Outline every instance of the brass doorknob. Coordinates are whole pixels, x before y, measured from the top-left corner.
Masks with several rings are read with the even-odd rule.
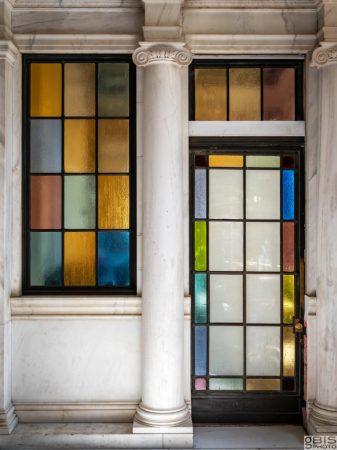
[[[299,322],[295,324],[295,328],[296,332],[302,332],[303,330],[303,325]]]

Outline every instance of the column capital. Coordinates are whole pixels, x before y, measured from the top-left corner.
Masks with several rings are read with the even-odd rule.
[[[153,43],[145,42],[139,42],[140,47],[133,52],[133,62],[139,66],[144,66],[156,62],[173,62],[180,66],[188,66],[192,61],[193,55],[189,49],[185,47],[187,43],[181,42],[157,42]]]
[[[313,52],[312,57],[310,64],[311,67],[315,67],[319,68],[331,63],[337,63],[337,42],[328,42],[322,41],[315,49]]]

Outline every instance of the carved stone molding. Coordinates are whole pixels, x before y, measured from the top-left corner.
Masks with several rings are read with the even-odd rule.
[[[5,59],[9,64],[13,65],[19,52],[16,46],[10,41],[4,40],[5,41],[0,40],[0,59]]]
[[[172,62],[177,64],[180,66],[187,66],[192,62],[193,56],[190,50],[185,47],[187,43],[155,43],[139,42],[140,46],[133,54],[133,61],[136,65],[141,66],[145,66],[148,64],[156,62]]]
[[[337,427],[337,411],[328,409],[318,404],[317,405],[316,399],[314,403],[313,402],[312,408],[310,414],[310,419],[311,419],[321,424],[323,424]]]
[[[5,434],[11,434],[14,429],[18,423],[18,419],[15,413],[14,406],[11,404],[6,411],[0,412],[0,435]]]
[[[337,62],[337,43],[333,43],[321,42],[318,47],[315,48],[312,55],[312,59],[310,63],[311,67],[320,67],[324,66],[329,63]]]

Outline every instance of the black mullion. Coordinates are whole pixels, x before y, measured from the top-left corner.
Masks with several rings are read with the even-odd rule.
[[[264,119],[264,114],[263,116],[264,111],[263,106],[263,64],[260,69],[260,78],[261,100],[261,116],[260,120],[263,121]]]
[[[64,278],[65,265],[64,260],[65,233],[64,222],[64,202],[65,190],[64,186],[65,182],[65,178],[64,155],[64,126],[65,122],[64,109],[64,61],[61,61],[62,75],[62,79],[61,83],[62,91],[61,95],[62,95],[61,103],[62,107],[61,112],[61,177],[62,181],[61,204],[61,212],[62,216],[61,227],[62,227],[61,232],[62,257],[62,269],[61,271],[62,289],[65,289]]]
[[[226,70],[227,78],[227,83],[226,87],[227,91],[227,121],[230,121],[229,112],[230,93],[229,92],[229,69],[227,66]]]
[[[209,192],[210,194],[209,186],[209,182],[210,178],[209,173],[210,169],[209,164],[209,155],[207,155],[206,166],[206,211],[207,243],[207,252],[206,256],[207,260],[206,274],[207,284],[207,322],[206,326],[207,332],[206,337],[207,335],[207,348],[206,365],[207,363],[206,370],[206,374],[209,378],[209,365],[210,343],[210,277],[209,273],[210,269],[209,264],[209,238],[210,234],[209,219]],[[209,379],[206,380],[206,389],[209,389]]]
[[[99,196],[98,189],[98,63],[99,62],[95,61],[95,120],[95,179],[95,237],[95,261],[96,265],[95,270],[95,281],[97,287],[98,285],[98,234],[99,230],[98,219],[98,194]]]
[[[283,385],[283,336],[284,316],[283,311],[284,307],[283,288],[284,279],[283,262],[283,222],[284,224],[283,215],[283,152],[280,156],[280,217],[280,279],[280,296],[281,300],[280,311],[280,366],[281,390]]]
[[[247,153],[243,153],[244,157],[243,171],[243,276],[243,321],[244,343],[244,362],[243,381],[244,385],[243,386],[243,391],[246,391],[246,365],[247,361],[246,356],[247,335],[246,310],[246,271],[247,273],[246,266],[246,206],[246,159]]]

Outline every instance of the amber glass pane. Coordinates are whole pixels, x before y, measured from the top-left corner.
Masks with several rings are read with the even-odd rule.
[[[129,65],[126,63],[102,63],[98,65],[98,115],[101,117],[129,117]]]
[[[261,120],[261,101],[260,68],[249,68],[245,69],[241,68],[229,69],[229,119],[232,121],[256,121]]]
[[[295,336],[292,327],[284,327],[283,330],[283,376],[294,376],[295,366]]]
[[[280,379],[247,379],[246,382],[246,390],[270,390],[279,391],[280,389]]]
[[[98,176],[98,225],[100,229],[129,229],[129,176]]]
[[[210,155],[209,158],[209,166],[212,167],[243,167],[243,156],[229,155]]]
[[[295,120],[295,68],[263,68],[263,120],[290,121]]]
[[[64,164],[65,172],[70,173],[91,173],[95,172],[95,120],[85,119],[81,120],[73,119],[73,120],[64,120]]]
[[[294,280],[294,275],[284,275],[283,278],[283,323],[289,324],[293,323],[293,317],[295,314],[295,303]]]
[[[95,116],[95,63],[68,63],[64,65],[64,112],[65,116]]]
[[[31,220],[31,229],[60,229],[62,224],[61,209],[61,192],[62,180],[61,176],[31,176],[30,202],[31,206],[31,210],[30,214]]]
[[[98,121],[98,171],[108,173],[125,173],[129,172],[129,120],[118,120],[104,119]]]
[[[290,222],[284,222],[283,225],[283,272],[294,272],[295,265],[294,252],[294,223]]]
[[[33,63],[31,66],[31,117],[57,117],[61,116],[62,108],[62,65],[57,63]]]
[[[195,121],[227,121],[227,69],[195,69]]]
[[[95,232],[64,232],[64,284],[67,286],[91,286],[95,285],[96,274],[95,237]]]

